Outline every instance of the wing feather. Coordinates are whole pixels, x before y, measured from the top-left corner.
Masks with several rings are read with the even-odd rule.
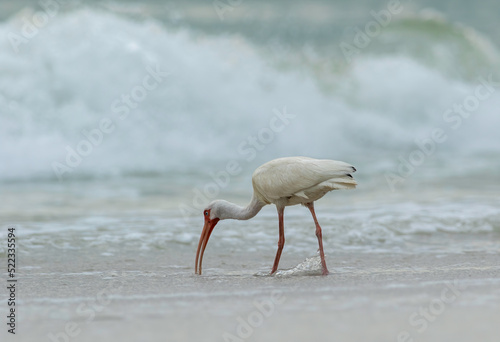
[[[332,160],[322,160],[305,157],[289,157],[272,160],[256,169],[252,177],[253,186],[258,196],[267,203],[271,203],[281,198],[286,198],[294,196],[307,197],[304,191],[316,186],[324,182],[332,183],[332,191],[334,189],[333,184],[338,182],[351,184],[347,187],[354,187],[356,183],[350,174],[355,172],[355,168],[351,165],[344,162]]]

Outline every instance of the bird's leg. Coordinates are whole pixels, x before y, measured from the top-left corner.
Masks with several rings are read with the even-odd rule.
[[[310,203],[306,203],[305,205],[310,211],[313,217],[315,225],[316,225],[316,235],[318,240],[320,255],[322,266],[323,275],[325,275],[329,274],[326,264],[323,247],[322,240],[322,231],[320,226],[317,220],[314,209],[314,203],[312,202]]]
[[[285,242],[284,229],[284,220],[283,216],[284,212],[284,207],[277,207],[278,211],[279,223],[279,235],[278,248],[271,274],[275,273],[278,267],[279,262],[283,247]]]

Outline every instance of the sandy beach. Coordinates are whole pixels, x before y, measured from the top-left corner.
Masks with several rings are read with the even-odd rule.
[[[193,256],[186,247],[186,253],[174,256],[167,252],[146,254],[140,257],[95,261],[86,264],[83,256],[64,257],[55,255],[39,269],[21,269],[19,279],[19,319],[18,332],[14,338],[21,341],[105,341],[111,339],[126,341],[295,341],[311,339],[322,341],[340,340],[345,341],[441,341],[445,340],[466,341],[479,338],[483,341],[497,341],[500,316],[500,268],[497,255],[478,253],[445,256],[437,254],[406,256],[386,254],[343,253],[330,255],[331,274],[325,277],[315,275],[259,276],[249,261],[255,259],[255,255],[230,255],[219,268],[208,268],[202,276],[194,275],[192,267],[170,266],[164,260],[191,260]],[[293,258],[288,257],[285,263],[294,264]],[[266,265],[260,265],[261,273],[266,271]]]

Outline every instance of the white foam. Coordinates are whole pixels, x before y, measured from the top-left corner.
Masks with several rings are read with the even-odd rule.
[[[201,166],[218,168],[232,158],[244,162],[250,155],[237,152],[239,145],[268,127],[275,110],[285,108],[294,117],[256,156],[255,164],[282,155],[308,155],[356,162],[357,169],[376,170],[398,160],[397,156],[415,149],[414,138],[427,136],[433,128],[443,126],[442,113],[454,103],[474,92],[475,84],[451,80],[437,69],[426,66],[408,57],[367,55],[342,73],[333,73],[320,76],[335,80],[336,86],[326,92],[316,75],[304,71],[314,67],[304,64],[285,72],[274,69],[269,63],[269,57],[240,37],[200,37],[182,29],[174,32],[153,21],[140,22],[92,9],[84,9],[59,15],[16,53],[4,39],[0,68],[6,71],[0,81],[0,107],[8,109],[0,111],[0,133],[7,143],[0,145],[0,159],[10,161],[0,165],[0,179],[55,177],[51,162],[65,163],[67,145],[74,149],[84,138],[81,131],[95,129],[103,118],[110,118],[117,127],[70,173],[63,176],[90,176],[196,170]],[[500,149],[496,129],[500,124],[496,111],[500,102],[500,96],[495,92],[474,114],[437,152],[439,159],[457,153],[463,157]],[[111,110],[112,103],[142,83],[148,67],[157,67],[170,73],[123,121]],[[0,36],[17,29],[18,18],[0,25]],[[456,163],[446,163],[450,171],[456,169]],[[84,37],[75,42],[74,35]],[[482,166],[487,171],[489,162]]]
[[[321,259],[320,259],[319,255],[313,257],[307,258],[302,262],[290,269],[286,270],[276,270],[275,276],[279,277],[298,276],[321,275],[322,273]]]

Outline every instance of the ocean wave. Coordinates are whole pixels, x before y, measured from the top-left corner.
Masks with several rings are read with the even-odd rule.
[[[446,202],[429,203],[407,202],[344,207],[336,205],[332,210],[318,205],[317,214],[322,225],[325,248],[330,253],[346,251],[411,253],[448,251],[460,253],[465,251],[484,250],[498,251],[497,237],[500,232],[500,211],[495,203]],[[99,255],[108,256],[127,251],[138,253],[156,250],[179,251],[180,255],[196,249],[202,226],[201,216],[182,218],[171,214],[165,215],[152,214],[146,215],[96,216],[54,220],[48,223],[40,222],[26,222],[15,225],[19,235],[18,244],[24,253],[33,253],[47,249],[81,251],[90,250]],[[252,253],[273,253],[276,247],[277,235],[277,216],[273,208],[268,208],[250,221],[224,221],[219,223],[210,242],[210,249],[222,254],[241,251]],[[285,230],[287,239],[286,250],[293,253],[312,255],[317,248],[317,239],[314,233],[315,229],[310,215],[301,208],[289,208],[286,215]],[[5,253],[5,249],[0,245],[0,253]]]
[[[303,155],[346,160],[361,168],[378,172],[416,148],[414,140],[427,138],[435,127],[447,129],[451,139],[436,152],[436,159],[445,161],[459,151],[461,157],[475,157],[483,153],[497,151],[500,146],[495,128],[500,124],[496,111],[500,102],[499,92],[493,92],[470,116],[460,130],[450,130],[442,114],[475,92],[480,81],[457,79],[442,68],[443,59],[431,66],[416,54],[366,54],[341,72],[320,74],[309,71],[308,61],[285,70],[270,62],[261,49],[239,36],[202,36],[182,28],[173,30],[152,20],[139,21],[100,10],[87,8],[58,14],[46,27],[14,49],[8,39],[2,41],[0,93],[0,132],[5,142],[0,147],[0,159],[9,162],[0,164],[0,180],[67,179],[122,175],[156,175],[171,172],[186,172],[200,169],[217,170],[229,160],[259,163],[282,155]],[[448,45],[427,33],[424,19],[399,20],[387,35],[392,44],[417,34],[422,42],[409,50],[419,49],[426,42],[447,56],[471,50],[488,66],[494,56],[489,45],[476,39],[468,29],[458,33],[455,28],[438,23],[433,26]],[[0,35],[19,32],[22,18],[16,17],[0,25]],[[321,80],[334,80],[335,86],[327,91],[322,89]],[[445,163],[443,167],[453,171],[457,165]],[[466,62],[456,59],[456,67]]]

